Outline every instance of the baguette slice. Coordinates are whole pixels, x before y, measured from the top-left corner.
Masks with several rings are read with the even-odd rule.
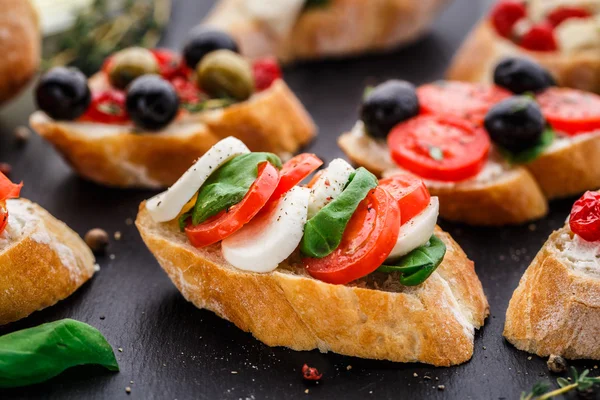
[[[184,297],[198,307],[210,310],[270,346],[284,346],[296,350],[318,349],[323,352],[331,351],[346,355],[403,362],[420,362],[441,366],[449,366],[470,360],[473,352],[474,330],[482,326],[490,310],[473,265],[456,242],[447,234],[438,229],[436,233],[447,246],[446,257],[435,273],[422,285],[415,287],[401,287],[396,277],[385,275],[379,279],[363,280],[349,286],[328,284],[310,277],[302,266],[298,255],[293,256],[271,273],[252,273],[239,270],[228,264],[221,255],[220,244],[201,249],[194,248],[179,230],[176,223],[155,223],[142,202],[136,223],[144,241]]]
[[[130,125],[112,125],[84,122],[66,122],[53,120],[40,110],[30,117],[30,124],[41,136],[51,142],[80,176],[101,184],[118,187],[161,188],[172,184],[192,165],[195,160],[223,138],[233,136],[239,138],[253,151],[263,151],[274,152],[286,159],[315,136],[316,128],[310,116],[283,80],[279,80],[268,89],[253,96],[250,100],[221,109],[202,112],[183,120],[174,122],[161,132],[138,132]],[[97,76],[90,81],[90,86],[102,86],[101,77]]]
[[[19,320],[38,310],[51,306],[69,296],[91,277],[95,270],[95,260],[89,248],[79,236],[62,222],[56,219],[40,206],[25,199],[7,200],[9,220],[6,230],[0,235],[0,325]]]
[[[575,237],[567,225],[551,235],[523,276],[509,303],[504,331],[505,338],[519,349],[542,356],[553,354],[572,359],[600,359],[600,276],[600,262],[597,255],[574,250],[574,244],[579,238]]]
[[[432,196],[438,196],[440,200],[440,216],[446,220],[466,223],[473,225],[493,226],[519,224],[544,217],[548,210],[548,204],[540,188],[528,170],[522,167],[515,167],[503,166],[503,170],[500,175],[483,180],[477,180],[473,179],[455,184],[448,184],[433,182],[425,182]],[[354,164],[363,166],[378,175],[388,177],[400,171],[390,158],[389,151],[386,143],[355,132],[348,132],[340,136],[338,144]]]
[[[309,9],[301,12],[293,24],[280,28],[275,28],[251,13],[246,5],[249,0],[220,0],[216,6],[203,23],[230,33],[237,41],[243,54],[251,58],[275,55],[283,62],[290,62],[300,59],[314,59],[332,56],[337,57],[377,51],[387,50],[418,39],[430,26],[437,13],[449,0],[330,0],[326,5]]]
[[[595,49],[587,49],[571,53],[561,52],[534,52],[521,48],[510,41],[498,35],[487,19],[478,24],[470,34],[455,56],[447,75],[447,79],[475,82],[492,82],[495,65],[503,58],[508,56],[527,57],[536,61],[551,72],[560,86],[566,86],[598,93],[600,92],[600,53]]]

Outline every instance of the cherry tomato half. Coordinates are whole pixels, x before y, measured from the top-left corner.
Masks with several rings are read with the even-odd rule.
[[[569,221],[570,227],[573,232],[587,241],[596,241],[600,240],[600,193],[588,191],[578,200],[573,205]]]
[[[441,81],[430,84],[424,85],[418,88],[417,92],[421,107],[421,113],[426,114],[430,114],[449,115],[467,119],[478,124],[482,124],[486,114],[491,107],[500,101],[511,96],[510,92],[496,86],[491,86],[486,84],[451,81]]]
[[[550,24],[555,27],[559,25],[566,20],[573,18],[587,18],[592,16],[590,12],[584,8],[571,6],[562,6],[558,7],[549,14],[548,13],[547,19]]]
[[[253,62],[252,66],[256,90],[261,91],[268,89],[273,83],[273,82],[282,77],[282,73],[277,59],[273,57],[267,57],[265,58],[259,59]]]
[[[277,200],[282,196],[307,177],[322,165],[323,161],[313,154],[308,153],[304,153],[294,157],[284,164],[280,172],[280,179],[277,187],[268,201],[273,201]]]
[[[259,165],[257,178],[242,201],[228,210],[222,212],[202,223],[196,226],[192,226],[190,221],[185,229],[188,238],[193,246],[200,248],[219,242],[237,231],[250,221],[265,205],[277,186],[279,179],[279,172],[272,164],[265,162]]]
[[[547,121],[555,130],[572,135],[589,132],[600,129],[600,96],[592,93],[580,91],[575,89],[551,87],[547,89],[542,93],[537,96],[537,100]]]
[[[419,178],[413,175],[406,173],[401,173],[379,181],[379,186],[390,193],[396,200],[400,209],[401,219],[401,224],[403,225],[414,217],[419,214],[429,205],[430,199],[430,194],[424,182]]]
[[[505,0],[497,3],[491,12],[490,19],[498,34],[506,38],[510,37],[514,26],[518,20],[525,17],[527,13],[526,7],[522,2],[513,0]]]
[[[130,119],[125,107],[125,93],[115,89],[109,89],[104,91],[93,93],[91,103],[87,110],[81,118],[82,120],[109,124],[118,124],[127,123]]]
[[[397,241],[401,220],[400,212],[396,200],[384,189],[377,187],[371,191],[360,204],[348,223],[339,246],[333,253],[321,259],[307,258],[303,260],[310,275],[325,282],[335,284],[346,284],[367,275],[377,269],[389,255]]]
[[[553,26],[547,22],[542,22],[532,26],[524,35],[521,39],[519,43],[520,46],[526,49],[534,51],[554,51],[558,49],[554,33]]]
[[[14,184],[10,179],[0,172],[0,234],[4,231],[8,222],[8,211],[6,207],[6,200],[13,198],[18,198],[20,194],[20,191],[23,185],[22,183],[18,184]]]
[[[486,163],[490,147],[490,138],[482,127],[478,127],[463,119],[448,116],[422,115],[397,125],[388,136],[388,144],[393,160],[401,167],[425,179],[454,182],[464,180],[477,175]]]

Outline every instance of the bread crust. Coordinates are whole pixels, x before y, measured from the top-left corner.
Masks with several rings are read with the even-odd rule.
[[[600,285],[597,277],[577,272],[560,258],[556,248],[560,235],[571,234],[569,228],[565,226],[551,235],[521,279],[517,288],[514,292],[507,309],[504,335],[509,342],[519,349],[542,356],[547,356],[553,354],[572,359],[600,359],[600,339],[598,335],[600,328]]]
[[[316,135],[316,128],[313,121],[297,98],[283,81],[279,80],[270,88],[256,95],[248,101],[217,110],[202,112],[187,120],[173,122],[164,133],[136,132],[129,125],[111,134],[89,134],[80,130],[85,123],[77,124],[52,120],[39,110],[30,117],[30,124],[41,136],[50,141],[79,175],[85,178],[104,185],[119,187],[159,188],[171,185],[202,155],[224,137],[234,136],[244,141],[251,150],[274,152],[285,158],[310,141]]]
[[[332,285],[310,278],[302,269],[291,266],[296,261],[286,261],[274,272],[261,274],[242,271],[231,266],[222,258],[219,244],[203,249],[195,249],[177,228],[176,223],[160,224],[153,221],[142,202],[136,223],[145,243],[186,299],[198,307],[210,310],[270,346],[284,346],[296,350],[318,349],[323,352],[331,351],[346,355],[403,362],[421,362],[441,366],[448,366],[468,361],[472,355],[474,329],[481,327],[489,311],[488,303],[470,260],[448,234],[438,230],[436,234],[446,243],[448,249],[444,261],[435,273],[422,285],[397,292],[377,290],[356,286]]]
[[[329,5],[303,11],[289,32],[282,34],[275,32],[267,24],[256,19],[244,12],[241,0],[221,0],[203,23],[229,32],[238,41],[242,53],[252,58],[275,55],[283,62],[289,62],[300,59],[313,59],[327,57],[338,57],[385,50],[416,40],[427,30],[437,13],[448,0],[371,0],[367,2],[360,0],[331,0]]]
[[[462,222],[473,225],[494,226],[518,224],[541,218],[548,212],[548,204],[540,188],[530,173],[523,167],[512,167],[500,177],[486,182],[465,182],[450,186],[427,185],[431,195],[440,197],[440,217],[450,221]],[[378,143],[373,139],[365,135],[357,135],[350,132],[340,136],[338,143],[342,149],[354,163],[365,167],[379,176],[390,176],[398,172],[398,168],[390,158],[386,143]]]
[[[495,30],[488,20],[484,19],[474,29],[456,54],[447,73],[447,79],[475,82],[486,82],[491,83],[493,79],[493,71],[496,64],[502,59],[509,56],[526,57],[533,59],[550,71],[560,85],[598,93],[600,92],[600,53],[595,49],[584,50],[572,53],[556,52],[533,52],[522,48],[496,34]]]
[[[7,201],[9,213],[17,213],[19,218],[26,219],[22,234],[17,238],[7,238],[6,232],[0,236],[0,242],[8,241],[0,251],[0,325],[19,320],[38,310],[51,306],[69,296],[94,274],[95,259],[88,247],[78,235],[62,222],[56,219],[40,206],[25,199]],[[9,218],[9,230],[11,221],[16,215]]]
[[[29,81],[38,69],[40,60],[40,34],[38,16],[30,0],[0,0],[0,6],[2,10],[0,14],[0,25],[4,33],[0,36],[0,53],[2,57],[0,61],[0,104],[15,96]]]

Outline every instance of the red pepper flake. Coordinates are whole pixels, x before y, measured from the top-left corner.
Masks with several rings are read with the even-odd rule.
[[[317,381],[321,379],[323,374],[319,373],[319,372],[316,368],[310,367],[306,364],[305,363],[302,369],[303,378],[306,380],[311,381]]]

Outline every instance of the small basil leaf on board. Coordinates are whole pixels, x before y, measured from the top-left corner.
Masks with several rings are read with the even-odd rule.
[[[210,176],[199,190],[197,199],[193,208],[189,213],[185,213],[180,219],[180,227],[184,228],[189,217],[192,216],[192,225],[197,225],[205,221],[209,218],[237,204],[242,200],[257,177],[258,171],[258,165],[263,162],[269,162],[279,169],[281,168],[281,160],[275,154],[262,152],[253,152],[235,157],[224,164],[212,174]]]
[[[446,246],[437,236],[433,235],[430,239],[427,244],[416,249],[398,259],[391,265],[383,265],[377,270],[385,273],[400,272],[400,283],[406,286],[415,286],[424,282],[437,268],[443,260],[446,252]]]
[[[306,223],[303,237],[300,246],[301,252],[306,256],[316,258],[322,258],[330,254],[339,246],[345,229],[350,219],[361,201],[365,199],[370,190],[374,189],[378,184],[378,180],[372,173],[361,167],[356,170],[343,191],[337,197],[324,207]]]
[[[91,326],[81,322],[69,319],[65,319],[8,334],[0,337],[0,388],[5,388],[25,386],[42,382],[58,375],[66,369],[79,365],[90,364],[101,365],[111,371],[119,371],[119,367],[112,349],[104,337],[98,330]]]
[[[556,135],[553,129],[547,127],[542,134],[537,144],[532,147],[520,152],[512,152],[499,147],[499,151],[510,164],[522,164],[530,162],[537,158],[552,144],[555,139]]]

